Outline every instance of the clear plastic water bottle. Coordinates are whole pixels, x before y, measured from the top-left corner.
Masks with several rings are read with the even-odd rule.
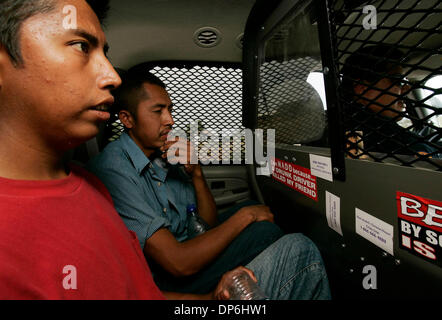
[[[192,204],[187,206],[188,221],[188,239],[194,238],[194,237],[207,231],[209,228],[208,224],[199,216],[197,212],[197,208],[195,204]]]
[[[228,291],[230,296],[229,300],[269,300],[263,291],[254,280],[250,277],[248,273],[242,270],[236,270],[228,281],[227,286]]]

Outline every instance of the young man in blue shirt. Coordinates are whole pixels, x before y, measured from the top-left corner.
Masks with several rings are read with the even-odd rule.
[[[178,141],[167,141],[168,134],[172,130],[174,123],[171,113],[173,105],[162,81],[148,72],[132,71],[123,78],[123,85],[114,93],[119,117],[126,129],[119,140],[111,143],[95,158],[88,164],[88,168],[104,182],[111,194],[116,208],[129,229],[137,233],[142,248],[153,270],[155,281],[162,290],[203,294],[213,290],[224,273],[240,265],[254,266],[252,270],[267,289],[267,294],[273,299],[316,298],[329,298],[328,280],[318,250],[310,240],[300,234],[287,236],[276,242],[284,234],[273,222],[273,215],[267,206],[254,203],[245,203],[232,209],[223,216],[218,216],[214,200],[206,183],[200,164],[190,164],[192,149],[190,142]],[[212,227],[209,231],[192,239],[188,239],[186,206],[196,203],[199,215]],[[313,267],[305,276],[304,280],[294,285],[282,295],[280,289],[293,280],[291,276],[307,264]],[[183,166],[170,165],[166,160],[167,150],[180,144],[186,152],[176,155]],[[272,245],[278,249],[263,250]]]

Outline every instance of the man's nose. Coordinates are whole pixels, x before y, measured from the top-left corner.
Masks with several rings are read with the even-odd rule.
[[[174,125],[174,121],[173,117],[171,113],[168,109],[165,109],[165,115],[163,123],[165,125],[172,126]]]
[[[122,81],[120,77],[116,71],[107,58],[106,59],[105,56],[100,65],[98,83],[98,87],[101,89],[105,89],[112,90],[116,88],[121,85]]]

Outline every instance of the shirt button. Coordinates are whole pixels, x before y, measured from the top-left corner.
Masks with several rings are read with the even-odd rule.
[[[161,182],[158,182],[158,186],[161,186]]]
[[[167,212],[167,208],[163,208],[163,212],[166,213]]]

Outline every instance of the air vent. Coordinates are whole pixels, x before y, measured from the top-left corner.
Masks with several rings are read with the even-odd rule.
[[[211,27],[204,27],[195,31],[194,36],[194,42],[199,46],[205,48],[213,47],[219,44],[221,41],[220,31],[218,29]]]

